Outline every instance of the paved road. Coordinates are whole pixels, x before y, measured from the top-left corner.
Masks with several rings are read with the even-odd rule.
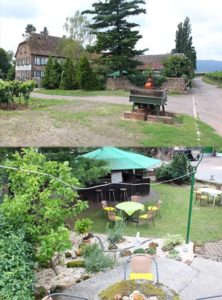
[[[169,259],[163,258],[158,258],[158,261],[160,282],[177,292],[180,296],[182,300],[194,300],[198,298],[216,295],[222,295],[222,263],[205,259],[195,258],[190,266],[187,266],[186,264]],[[66,294],[84,297],[90,300],[95,300],[99,299],[97,295],[109,286],[119,281],[123,280],[123,266],[118,266],[112,270],[100,273],[92,278],[75,285],[64,291]],[[59,297],[58,300],[67,300],[72,298]]]
[[[217,88],[215,85],[210,85],[205,83],[199,78],[194,78],[194,87],[187,95],[173,96],[168,96],[168,102],[166,110],[173,112],[187,114],[191,116],[195,116],[199,117],[202,121],[208,124],[214,128],[218,134],[222,136],[222,89]],[[100,96],[84,97],[69,96],[49,95],[45,95],[37,93],[32,93],[32,97],[40,98],[57,99],[75,100],[79,99],[83,99],[87,101],[103,102],[117,104],[129,104],[129,98],[127,97]]]

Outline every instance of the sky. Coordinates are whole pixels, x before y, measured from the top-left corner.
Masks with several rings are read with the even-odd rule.
[[[141,15],[133,20],[140,25],[139,30],[143,37],[137,44],[138,49],[149,49],[145,54],[160,54],[169,53],[175,46],[175,36],[178,24],[183,21],[186,17],[190,18],[192,29],[193,45],[197,52],[197,59],[203,59],[222,60],[222,19],[221,15],[222,7],[222,0],[146,0],[146,6],[147,13]],[[32,24],[37,28],[37,32],[42,31],[45,25],[48,29],[50,35],[62,36],[66,33],[63,26],[67,17],[74,15],[75,11],[89,9],[96,0],[0,0],[0,48],[16,52],[17,46],[23,39],[22,34],[25,30],[26,24]]]

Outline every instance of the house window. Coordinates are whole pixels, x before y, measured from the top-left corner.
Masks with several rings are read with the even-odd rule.
[[[34,71],[34,77],[37,78],[41,78],[41,71]]]
[[[40,61],[40,57],[35,57],[35,65],[40,65],[41,59]]]
[[[41,78],[45,77],[44,76],[44,72],[42,70],[41,72]]]

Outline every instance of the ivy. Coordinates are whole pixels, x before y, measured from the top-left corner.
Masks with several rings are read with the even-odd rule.
[[[31,244],[25,240],[26,233],[24,229],[22,228],[16,230],[13,226],[8,223],[2,215],[0,215],[1,222],[0,227],[0,293],[0,299],[7,300],[20,300],[24,299],[29,300],[33,299],[34,283],[34,275],[32,269],[33,269],[34,261],[33,248]]]

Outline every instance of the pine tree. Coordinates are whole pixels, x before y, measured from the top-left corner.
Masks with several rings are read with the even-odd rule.
[[[55,89],[59,88],[61,80],[62,68],[60,64],[56,59],[55,61],[54,59],[53,64],[51,72],[50,83],[50,87],[51,89]]]
[[[89,26],[97,39],[94,50],[103,54],[101,58],[103,64],[106,63],[112,70],[119,71],[121,76],[122,76],[124,70],[128,72],[136,67],[139,63],[133,58],[138,55],[142,54],[147,49],[141,50],[135,50],[136,43],[142,38],[138,30],[134,29],[139,25],[128,21],[129,17],[138,15],[147,11],[139,6],[146,4],[144,0],[107,0],[105,1],[100,1],[93,4],[93,10],[87,10],[82,13],[90,14],[94,15],[92,24]]]
[[[193,69],[196,69],[196,52],[195,48],[192,44],[191,27],[190,20],[187,16],[182,24],[182,22],[178,24],[178,28],[176,32],[175,47],[176,48],[172,50],[172,53],[184,53],[187,58],[191,61]]]
[[[96,78],[91,68],[89,61],[85,55],[82,55],[78,64],[78,67],[77,76],[80,88],[84,90],[92,90],[95,88],[96,82]]]
[[[63,68],[61,80],[60,87],[61,89],[65,89],[70,90],[79,88],[78,87],[76,73],[76,69],[74,65],[72,60],[69,58],[67,58],[64,63]]]
[[[51,78],[53,70],[53,61],[52,57],[49,57],[45,70],[44,77],[42,80],[42,83],[43,87],[48,88],[46,89],[51,89]]]

